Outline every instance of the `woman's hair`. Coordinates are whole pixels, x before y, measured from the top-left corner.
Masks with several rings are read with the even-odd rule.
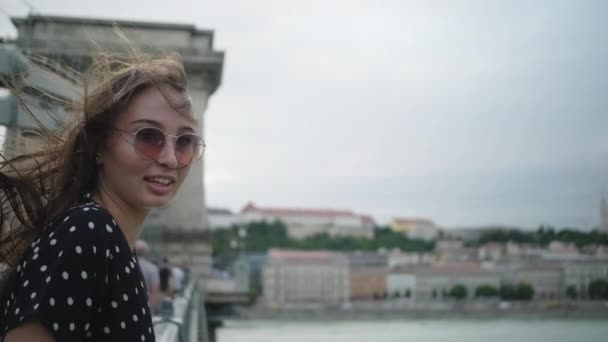
[[[191,113],[191,103],[187,93],[187,80],[183,64],[177,55],[154,57],[136,51],[131,46],[128,53],[99,52],[94,58],[88,70],[83,73],[69,72],[79,94],[76,99],[71,99],[61,102],[70,116],[67,121],[59,124],[59,128],[51,129],[44,127],[26,105],[21,90],[11,83],[10,88],[27,113],[33,116],[40,127],[36,150],[9,158],[3,155],[0,164],[0,300],[5,296],[14,276],[16,265],[30,243],[39,236],[44,226],[63,210],[83,196],[96,190],[100,166],[96,159],[103,148],[118,116],[138,93],[149,87],[157,87],[171,106],[177,111]],[[168,87],[174,91],[166,91]]]

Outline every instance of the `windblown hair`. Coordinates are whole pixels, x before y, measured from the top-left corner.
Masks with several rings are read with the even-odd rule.
[[[99,52],[93,59],[88,71],[83,73],[69,72],[79,94],[77,98],[61,102],[71,117],[56,129],[50,129],[44,126],[28,108],[20,91],[15,85],[9,85],[13,94],[24,109],[39,125],[39,143],[36,150],[9,158],[3,155],[0,164],[0,300],[6,294],[13,281],[17,264],[31,242],[38,238],[44,227],[58,214],[87,193],[94,193],[98,188],[98,175],[100,168],[96,158],[105,145],[117,117],[125,110],[131,99],[144,89],[157,87],[171,106],[179,112],[191,112],[191,103],[187,93],[187,80],[183,64],[177,55],[154,57],[132,49],[127,53]],[[167,86],[175,91],[168,93]],[[2,79],[6,85],[11,82]]]

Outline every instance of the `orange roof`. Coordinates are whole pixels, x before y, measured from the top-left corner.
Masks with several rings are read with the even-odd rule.
[[[254,203],[250,202],[241,210],[241,213],[253,212],[257,212],[269,215],[282,216],[324,216],[329,217],[344,216],[348,216],[353,217],[358,216],[353,211],[349,210],[320,209],[312,209],[290,208],[264,207],[266,208],[258,207]],[[361,217],[364,218],[365,216]]]

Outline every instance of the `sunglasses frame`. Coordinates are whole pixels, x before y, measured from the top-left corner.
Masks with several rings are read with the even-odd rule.
[[[152,129],[162,133],[163,137],[163,144],[161,148],[164,148],[168,138],[172,138],[175,146],[178,139],[183,136],[186,135],[194,136],[200,140],[201,151],[198,156],[194,155],[188,164],[183,164],[178,161],[179,168],[183,168],[188,166],[194,162],[200,160],[205,152],[206,146],[203,138],[197,134],[193,133],[183,133],[179,135],[172,135],[168,134],[161,129],[156,127],[150,126],[145,126],[147,127],[142,127],[135,130],[125,130],[117,128],[113,129],[122,133],[127,133],[132,136],[133,140],[129,142],[139,154],[142,154],[151,159],[155,160],[158,159],[140,150],[137,146],[137,134],[141,131],[145,129]],[[176,153],[176,149],[174,145],[174,153]]]

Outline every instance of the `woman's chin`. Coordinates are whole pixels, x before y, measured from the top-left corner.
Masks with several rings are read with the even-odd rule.
[[[142,203],[144,208],[151,209],[165,207],[170,204],[170,203],[174,196],[172,195],[170,196],[148,196]]]

